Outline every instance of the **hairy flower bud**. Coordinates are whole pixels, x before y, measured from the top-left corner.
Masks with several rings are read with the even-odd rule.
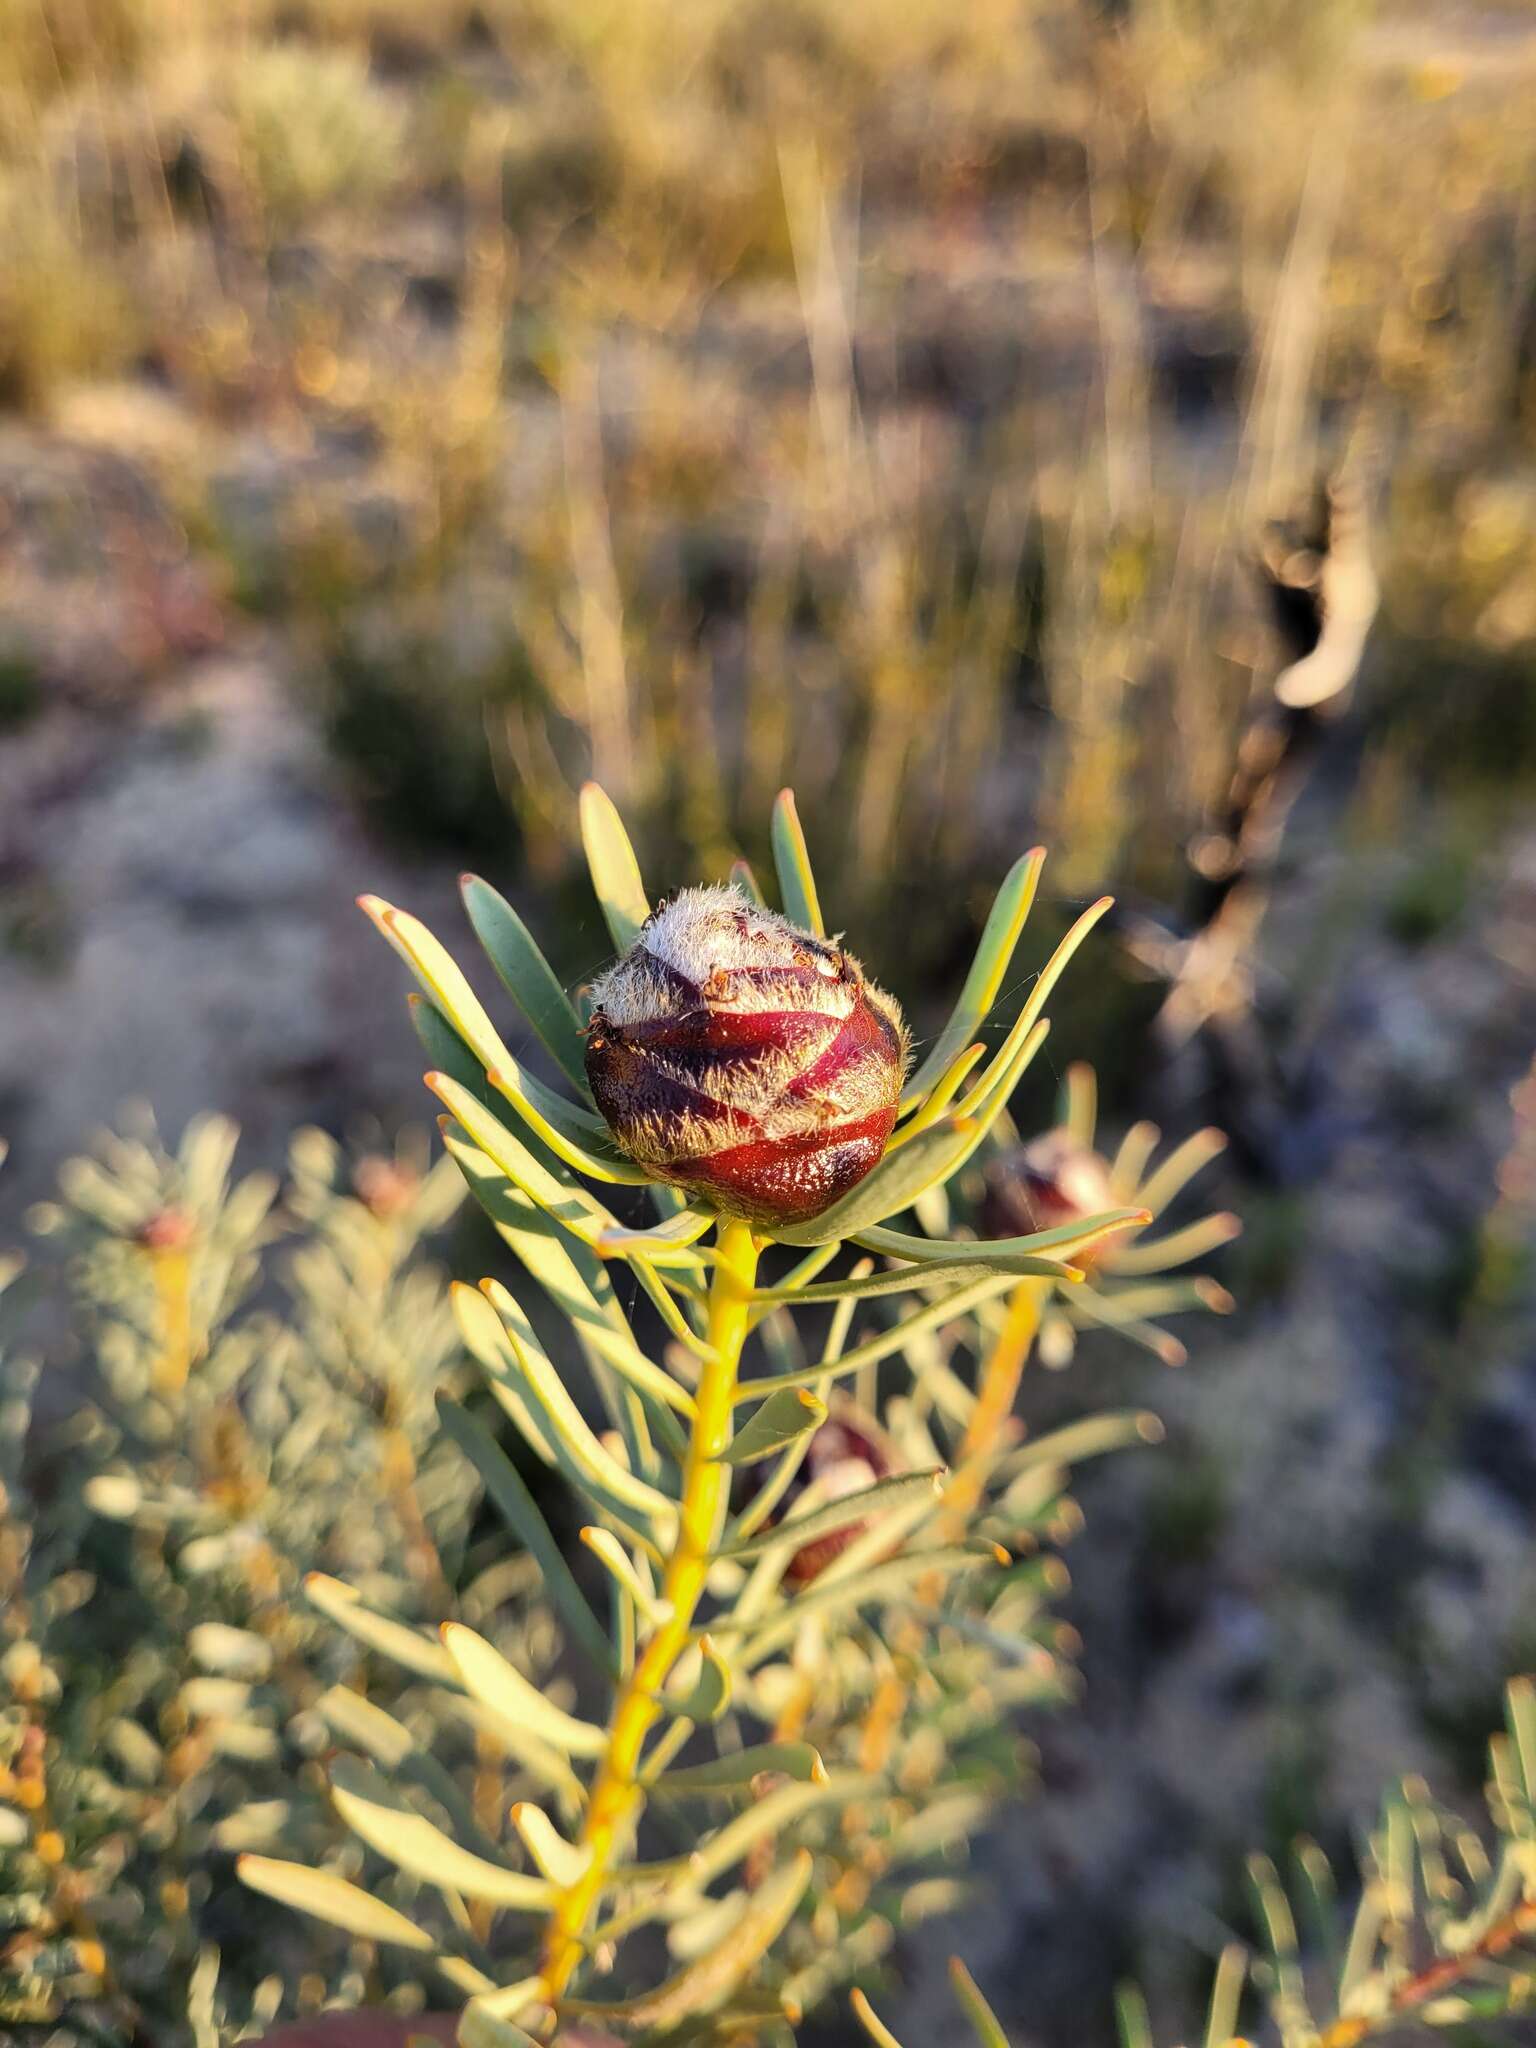
[[[997,1158],[986,1171],[981,1231],[987,1238],[1001,1238],[1043,1231],[1099,1215],[1118,1206],[1107,1163],[1090,1147],[1063,1127],[1049,1132]],[[1075,1254],[1079,1265],[1091,1254]]]
[[[597,982],[585,1066],[596,1101],[623,1150],[660,1180],[675,1183],[752,1222],[771,1227],[813,1218],[878,1164],[894,1124],[906,1062],[907,1036],[898,1006],[838,944],[815,937],[731,888],[688,889],[652,914],[631,950]]]

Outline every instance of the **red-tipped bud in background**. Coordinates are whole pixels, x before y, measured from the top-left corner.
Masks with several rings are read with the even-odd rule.
[[[378,1220],[387,1221],[405,1213],[420,1189],[420,1177],[393,1159],[377,1154],[369,1154],[358,1161],[352,1173],[353,1186],[358,1197]]]
[[[893,1447],[872,1419],[844,1406],[813,1435],[800,1476],[806,1486],[816,1482],[819,1496],[826,1501],[842,1500],[895,1473],[899,1466]],[[869,1525],[860,1521],[811,1540],[792,1556],[784,1576],[793,1583],[803,1585],[818,1577]]]
[[[141,1248],[152,1253],[170,1254],[185,1251],[191,1244],[195,1235],[195,1226],[191,1217],[179,1208],[168,1206],[157,1211],[142,1224],[135,1234],[135,1240]]]
[[[596,984],[585,1066],[595,1099],[623,1150],[657,1177],[695,1192],[729,1212],[766,1227],[807,1221],[851,1188],[879,1162],[894,1124],[906,1064],[907,1036],[898,1007],[839,945],[813,936],[730,888],[688,889],[652,915],[631,950]]]
[[[770,1525],[792,1526],[792,1517],[813,1486],[818,1506],[849,1498],[904,1468],[896,1447],[873,1417],[849,1400],[833,1394],[833,1412],[811,1438],[805,1457]],[[785,1580],[800,1587],[815,1579],[865,1531],[869,1523],[860,1520],[811,1538],[793,1553],[785,1569]],[[764,1466],[753,1466],[744,1474],[744,1498],[749,1501],[759,1489]]]
[[[1089,1146],[1065,1129],[1055,1129],[995,1159],[987,1169],[981,1221],[983,1235],[991,1239],[1030,1234],[1097,1216],[1118,1206],[1107,1163]],[[1091,1254],[1074,1254],[1077,1263],[1083,1264]]]

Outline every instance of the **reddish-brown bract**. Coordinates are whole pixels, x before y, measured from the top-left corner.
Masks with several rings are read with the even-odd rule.
[[[623,1149],[658,1177],[699,1193],[729,1212],[770,1228],[812,1218],[854,1185],[879,1161],[894,1125],[905,1064],[906,1039],[898,1008],[839,946],[817,938],[728,890],[695,890],[655,913],[626,957],[597,985],[585,1062],[594,1097]]]

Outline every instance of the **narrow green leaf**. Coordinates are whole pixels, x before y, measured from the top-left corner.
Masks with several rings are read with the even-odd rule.
[[[458,2027],[457,2040],[460,2048],[539,2048],[538,2041],[509,2019],[487,2010],[483,1998],[475,1996],[465,2008]],[[530,1980],[515,1989],[528,1991],[522,2009],[537,2006],[537,1980]]]
[[[471,2010],[481,2019],[504,2023],[527,2016],[532,2023],[543,2024],[551,2015],[541,1999],[542,1977],[532,1975],[503,1986],[491,1988],[475,1999]],[[497,2035],[490,2038],[488,2048],[506,2048],[503,2036]],[[462,2048],[469,2040],[465,2022],[461,2024],[459,2039]]]
[[[955,1242],[928,1239],[875,1226],[857,1233],[854,1240],[865,1249],[883,1256],[917,1262],[953,1262],[958,1259],[999,1270],[1059,1277],[1064,1267],[1076,1255],[1129,1228],[1137,1227],[1147,1219],[1145,1210],[1120,1209],[1036,1233],[1000,1239]]]
[[[1215,1974],[1209,2003],[1204,2048],[1228,2048],[1237,2032],[1241,1999],[1247,1976],[1248,1954],[1241,1943],[1230,1943],[1222,1949]]]
[[[494,1858],[499,1853],[495,1842],[485,1833],[449,1771],[416,1741],[408,1729],[352,1688],[335,1684],[317,1702],[324,1718],[342,1739],[365,1751],[393,1777],[426,1793],[446,1809],[461,1840],[481,1854]]]
[[[428,1073],[427,1084],[451,1112],[465,1133],[523,1193],[559,1220],[581,1240],[594,1248],[605,1232],[617,1228],[616,1219],[562,1168],[557,1172],[544,1165],[501,1120],[492,1114],[469,1092],[444,1072]]]
[[[602,1258],[630,1258],[637,1254],[649,1258],[687,1250],[716,1225],[717,1217],[712,1213],[684,1207],[666,1220],[646,1229],[634,1230],[617,1227],[595,1247]],[[710,1254],[701,1251],[691,1263],[695,1270],[703,1270],[710,1264]]]
[[[1506,1688],[1506,1705],[1508,1722],[1515,1741],[1516,1751],[1527,1802],[1536,1806],[1536,1682],[1528,1677],[1519,1677],[1510,1681]]]
[[[441,1707],[488,1742],[493,1751],[498,1749],[554,1794],[566,1820],[578,1819],[585,1809],[586,1793],[566,1754],[534,1735],[524,1724],[512,1721],[483,1702],[463,1693],[442,1694]]]
[[[807,1742],[788,1742],[750,1746],[699,1765],[670,1771],[655,1782],[656,1793],[676,1797],[689,1797],[748,1791],[757,1775],[767,1772],[810,1784],[826,1783],[827,1773],[819,1752]]]
[[[555,1452],[522,1393],[520,1384],[512,1368],[515,1363],[500,1319],[480,1290],[454,1280],[450,1284],[450,1301],[459,1333],[467,1349],[481,1367],[497,1399],[525,1441],[545,1465],[552,1467],[557,1463]]]
[[[765,906],[766,900],[752,868],[743,858],[732,862],[728,880],[755,904],[761,907]]]
[[[620,1464],[593,1432],[553,1365],[538,1347],[525,1342],[522,1332],[528,1326],[514,1298],[498,1281],[488,1280],[481,1285],[501,1319],[509,1341],[514,1367],[522,1377],[522,1391],[535,1407],[536,1416],[569,1479],[628,1525],[639,1517],[665,1545],[676,1525],[677,1505]]]
[[[339,1815],[367,1845],[408,1873],[466,1897],[530,1912],[545,1910],[553,1903],[555,1891],[548,1881],[502,1868],[460,1847],[423,1816],[406,1807],[385,1782],[350,1759],[342,1758],[333,1766],[331,1796]]]
[[[693,1397],[670,1376],[642,1353],[625,1324],[621,1329],[595,1309],[592,1315],[572,1318],[584,1347],[618,1371],[647,1399],[652,1415],[660,1419],[658,1411],[671,1410],[689,1420],[697,1410]],[[537,1353],[549,1363],[517,1301],[497,1283],[491,1283],[488,1289],[496,1305],[493,1312],[505,1320],[507,1330],[515,1333],[520,1349]],[[507,1355],[505,1348],[492,1354],[505,1363]],[[674,1445],[681,1440],[674,1434]]]
[[[1139,1987],[1133,1984],[1126,1984],[1117,1988],[1115,1995],[1116,2018],[1123,2048],[1154,2048],[1154,2041],[1145,1999]]]
[[[952,1062],[974,1037],[993,1006],[1034,900],[1046,853],[1038,847],[1019,859],[1006,877],[991,908],[970,970],[952,1015],[904,1091],[903,1103],[916,1104],[944,1075]]]
[[[900,1595],[913,1580],[929,1573],[949,1574],[995,1560],[992,1553],[963,1546],[904,1554],[848,1579],[826,1583],[814,1581],[809,1589],[783,1605],[746,1643],[737,1668],[753,1668],[771,1653],[793,1639],[803,1622],[813,1614],[847,1612]],[[734,1631],[732,1617],[713,1622],[714,1632],[721,1635]]]
[[[862,1990],[856,1988],[849,1996],[855,2015],[878,2048],[903,2048],[903,2046],[877,2016]]]
[[[564,1889],[578,1882],[590,1866],[593,1853],[589,1847],[578,1848],[561,1835],[539,1807],[520,1800],[512,1805],[509,1817],[536,1867],[554,1884]]]
[[[717,1721],[726,1711],[732,1695],[732,1678],[730,1668],[715,1647],[711,1637],[707,1634],[701,1637],[697,1646],[700,1659],[698,1676],[690,1691],[677,1700],[669,1696],[663,1701],[667,1708],[681,1718],[703,1725]]]
[[[1048,1018],[1029,1020],[1027,1029],[1020,1028],[1026,1020],[1022,1011],[1018,1025],[1010,1032],[998,1054],[971,1089],[952,1109],[951,1120],[958,1128],[972,1130],[978,1145],[1002,1116],[1023,1075],[1046,1042],[1051,1028]]]
[[[1175,1148],[1167,1157],[1135,1190],[1135,1199],[1156,1215],[1166,1208],[1192,1179],[1225,1151],[1228,1142],[1225,1133],[1210,1127],[1195,1132]]]
[[[304,1579],[304,1591],[310,1603],[356,1639],[419,1674],[441,1682],[457,1684],[456,1672],[440,1643],[431,1640],[414,1629],[376,1613],[364,1606],[356,1591],[339,1580],[314,1571]]]
[[[944,1115],[978,1062],[986,1055],[985,1042],[977,1041],[962,1051],[917,1107],[915,1112],[893,1136],[891,1142],[892,1149],[899,1147],[938,1121]]]
[[[661,1626],[671,1619],[674,1611],[671,1602],[659,1599],[645,1583],[632,1560],[612,1532],[599,1526],[586,1526],[580,1532],[580,1539],[599,1560],[634,1608],[653,1628]]]
[[[784,788],[779,794],[773,807],[771,833],[773,856],[784,914],[795,924],[820,937],[825,937],[825,929],[809,855],[792,791]]]
[[[544,1046],[569,1079],[583,1092],[587,1092],[584,1039],[580,1023],[564,990],[518,913],[493,887],[475,875],[461,877],[463,899],[469,919],[496,972]]]
[[[603,1729],[572,1716],[553,1704],[487,1641],[463,1624],[448,1622],[442,1628],[442,1642],[466,1691],[474,1698],[569,1756],[599,1757],[607,1744]]]
[[[756,1888],[747,1908],[717,1947],[631,2007],[627,2018],[631,2025],[656,2029],[672,2028],[693,2015],[718,2009],[749,1976],[788,1924],[810,1883],[814,1861],[809,1850],[801,1848],[787,1864]]]
[[[958,1957],[952,1957],[949,1966],[951,1981],[962,2008],[971,2025],[980,2048],[1009,2048],[1006,2034],[963,1963]]]
[[[770,1395],[736,1434],[727,1449],[720,1454],[720,1462],[740,1467],[765,1459],[801,1437],[816,1431],[825,1420],[828,1412],[825,1402],[808,1388],[798,1387]]]
[[[951,1284],[982,1278],[996,1270],[995,1266],[973,1259],[964,1243],[950,1246],[953,1256],[904,1266],[850,1275],[842,1279],[795,1288],[787,1285],[756,1290],[752,1298],[755,1303],[811,1304],[830,1301],[856,1301],[912,1291],[932,1284],[939,1273]]]
[[[1045,1033],[1044,1008],[1065,969],[1096,924],[1112,906],[1114,900],[1107,896],[1098,899],[1074,921],[1035,979],[1032,988],[1004,1042],[982,1076],[956,1108],[957,1118],[986,1117],[989,1102],[992,1116],[1000,1112]]]
[[[1100,1413],[1028,1441],[1004,1461],[1003,1469],[1010,1477],[1035,1470],[1043,1465],[1070,1467],[1117,1449],[1160,1442],[1163,1433],[1161,1424],[1151,1412],[1126,1410]]]
[[[444,1132],[444,1144],[494,1225],[574,1328],[603,1393],[603,1371],[612,1366],[634,1387],[646,1405],[651,1423],[677,1456],[684,1444],[666,1409],[690,1418],[695,1407],[689,1394],[639,1350],[603,1262],[552,1217],[522,1194],[485,1154],[449,1129]],[[626,1440],[637,1465],[637,1443],[625,1415]],[[652,1277],[636,1262],[635,1270],[643,1280]],[[494,1361],[503,1357],[499,1349],[491,1354]],[[504,1387],[497,1394],[507,1406]]]
[[[827,1502],[803,1515],[791,1518],[738,1544],[729,1545],[723,1554],[738,1559],[756,1556],[773,1547],[786,1542],[798,1546],[850,1526],[874,1519],[894,1508],[904,1506],[926,1495],[936,1502],[942,1495],[943,1467],[893,1475],[855,1492]]]
[[[1136,1243],[1114,1251],[1111,1269],[1115,1275],[1128,1277],[1165,1271],[1202,1257],[1232,1241],[1242,1231],[1239,1219],[1228,1213],[1216,1213],[1156,1240],[1138,1239]]]
[[[1098,1113],[1097,1077],[1092,1066],[1082,1061],[1075,1061],[1068,1067],[1062,1092],[1060,1120],[1080,1145],[1092,1147],[1096,1133]]]
[[[905,1349],[917,1336],[954,1320],[997,1295],[1011,1290],[1017,1283],[1017,1275],[1005,1271],[948,1291],[937,1300],[928,1302],[887,1329],[826,1364],[827,1374],[840,1377]],[[734,1398],[738,1404],[798,1383],[799,1374],[785,1374],[743,1381]]]
[[[569,1631],[601,1673],[610,1674],[612,1662],[607,1635],[581,1593],[557,1543],[520,1475],[480,1424],[458,1405],[440,1396],[437,1409],[444,1428],[477,1468],[491,1501],[515,1535],[539,1564],[545,1589]],[[444,1662],[452,1665],[443,1651]]]
[[[820,1782],[790,1782],[756,1800],[715,1834],[703,1841],[688,1859],[685,1874],[675,1887],[675,1896],[694,1896],[748,1855],[760,1843],[789,1828],[802,1815],[818,1805],[844,1803],[870,1792],[879,1781],[868,1775],[839,1772]]]
[[[495,1091],[514,1106],[524,1123],[570,1169],[609,1184],[640,1186],[649,1184],[652,1177],[617,1149],[605,1124],[551,1091],[515,1063],[494,1065],[487,1069],[487,1077]]]
[[[430,1001],[437,1007],[485,1070],[504,1064],[512,1058],[491,1020],[452,957],[430,931],[414,916],[373,895],[359,897],[359,904],[379,932],[411,970]]]
[[[481,1066],[464,1042],[431,1001],[413,989],[407,996],[407,1005],[413,1027],[426,1055],[429,1069],[442,1071],[479,1101],[490,1114],[498,1114],[502,1100],[492,1088]]]
[[[288,1906],[362,1938],[424,1952],[434,1951],[434,1938],[403,1915],[359,1887],[329,1873],[257,1855],[245,1854],[237,1858],[235,1871],[243,1884]]]
[[[616,951],[622,954],[632,946],[651,912],[636,856],[615,806],[596,782],[588,782],[580,792],[579,809],[581,834],[595,892],[611,933]]]

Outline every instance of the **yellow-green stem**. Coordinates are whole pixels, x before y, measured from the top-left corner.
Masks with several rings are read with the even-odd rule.
[[[976,1403],[963,1439],[953,1475],[946,1486],[942,1541],[959,1541],[981,1499],[986,1458],[996,1447],[998,1434],[1012,1414],[1022,1376],[1053,1284],[1042,1277],[1022,1278],[1008,1299],[1002,1328],[979,1376]]]
[[[191,1313],[191,1259],[186,1249],[179,1247],[152,1250],[149,1255],[160,1316],[161,1349],[154,1368],[155,1390],[171,1398],[181,1394],[197,1352]]]
[[[712,1355],[703,1365],[696,1396],[696,1411],[684,1467],[678,1530],[660,1591],[672,1610],[671,1618],[651,1636],[619,1692],[609,1724],[607,1747],[594,1778],[579,1842],[591,1855],[583,1875],[562,1893],[549,1919],[541,1974],[543,1995],[551,2004],[563,1994],[586,1949],[585,1937],[615,1861],[631,1840],[645,1798],[639,1770],[644,1741],[661,1713],[660,1696],[677,1659],[688,1646],[726,1504],[731,1467],[721,1461],[732,1435],[731,1419],[741,1352],[747,1332],[759,1247],[747,1223],[729,1218],[719,1224],[707,1333]]]
[[[951,1475],[944,1488],[937,1540],[946,1544],[964,1541],[983,1496],[990,1456],[996,1450],[999,1433],[1012,1415],[1021,1382],[1053,1283],[1041,1277],[1024,1277],[1009,1294],[1001,1330],[979,1373],[976,1401]],[[906,1683],[893,1677],[880,1691],[865,1726],[861,1767],[872,1772],[881,1769],[907,1701]],[[921,1624],[910,1622],[892,1645],[914,1660],[922,1657],[925,1635]],[[942,1590],[942,1579],[930,1576],[919,1582],[918,1593],[925,1602],[936,1603]]]

